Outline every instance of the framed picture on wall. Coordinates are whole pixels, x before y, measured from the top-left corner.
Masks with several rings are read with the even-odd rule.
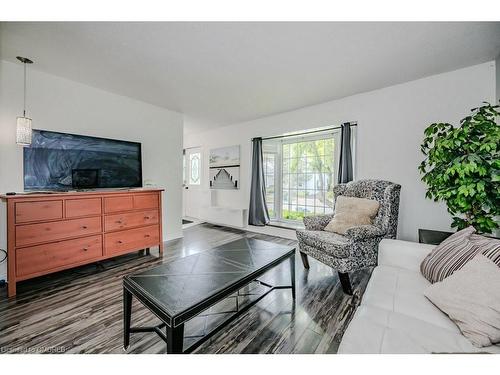
[[[239,189],[240,161],[240,148],[239,144],[234,146],[224,147],[210,150],[209,167],[210,189]]]

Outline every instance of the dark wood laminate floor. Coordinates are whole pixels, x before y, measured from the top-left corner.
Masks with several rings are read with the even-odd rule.
[[[17,297],[9,300],[6,296],[6,288],[0,289],[0,353],[33,352],[96,353],[124,353],[122,346],[122,276],[141,270],[175,258],[190,255],[244,237],[250,237],[285,244],[296,245],[290,240],[206,224],[202,224],[184,230],[184,238],[166,243],[163,259],[158,258],[155,249],[149,256],[136,253],[19,283]],[[336,272],[311,259],[311,270],[304,270],[297,255],[297,305],[293,308],[290,291],[285,289],[274,291],[197,349],[195,353],[335,353],[345,328],[350,320],[369,279],[371,270],[362,270],[351,275],[356,296],[350,297],[343,295]],[[228,316],[223,313],[234,310],[235,298],[230,298],[213,307],[205,314],[192,320],[186,327],[186,344]],[[154,333],[133,333],[128,353],[165,353],[165,343]],[[153,325],[159,321],[145,308],[134,300],[132,320],[133,325]],[[267,274],[264,281],[278,283],[282,280],[289,280],[289,270],[285,264],[274,269]],[[259,291],[260,285],[254,284],[240,292],[252,300]]]

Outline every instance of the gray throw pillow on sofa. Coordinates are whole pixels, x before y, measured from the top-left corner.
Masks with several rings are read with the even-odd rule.
[[[489,346],[500,342],[500,269],[494,262],[483,255],[478,254],[464,266],[447,278],[428,287],[424,293],[429,300],[452,319],[460,329],[464,336],[468,338],[475,346],[480,347]]]

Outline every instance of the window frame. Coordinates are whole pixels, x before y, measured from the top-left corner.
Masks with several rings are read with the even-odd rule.
[[[285,137],[269,142],[275,144],[275,152],[269,151],[263,151],[263,154],[274,153],[275,155],[274,182],[274,203],[273,208],[275,215],[271,220],[277,222],[292,224],[296,224],[301,221],[283,218],[283,146],[303,142],[309,142],[333,138],[334,146],[333,165],[333,178],[334,184],[337,180],[338,176],[339,149],[338,145],[340,144],[340,129],[335,129],[311,135],[300,135],[289,137]],[[354,147],[355,135],[352,133],[352,139],[353,165],[355,152]]]
[[[276,209],[277,203],[276,199],[277,195],[276,193],[278,184],[277,162],[278,158],[278,154],[277,152],[273,152],[263,151],[263,160],[264,168],[266,168],[265,165],[266,161],[265,163],[266,154],[273,155],[274,161],[273,180],[274,178],[274,195],[272,207],[270,206],[268,201],[267,200],[267,186],[266,187],[266,204],[268,208],[268,212],[272,208],[274,215],[269,214],[271,221],[276,221],[277,217],[277,213]],[[271,175],[267,173],[267,170],[264,170],[265,185],[267,185],[267,184],[266,176]]]

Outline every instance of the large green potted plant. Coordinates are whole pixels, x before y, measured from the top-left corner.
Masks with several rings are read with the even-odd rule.
[[[481,107],[472,109],[472,113],[460,121],[460,127],[454,127],[448,123],[432,123],[424,132],[425,136],[421,149],[425,157],[419,167],[422,180],[428,186],[426,197],[438,201],[444,201],[447,205],[448,212],[453,216],[452,228],[462,229],[468,226],[474,226],[479,232],[490,233],[498,227],[498,218],[500,214],[500,127],[498,123],[499,111],[499,105],[493,106],[485,102]]]

